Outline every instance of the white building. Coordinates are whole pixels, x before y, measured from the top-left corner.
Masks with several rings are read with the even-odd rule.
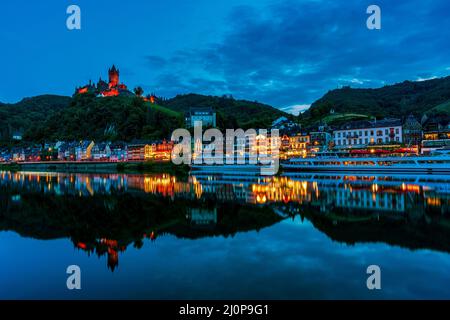
[[[23,137],[22,138],[22,133],[20,132],[14,132],[12,136],[12,139],[16,141],[21,141]]]
[[[191,108],[189,112],[186,115],[185,119],[186,123],[186,127],[191,128],[192,126],[193,128],[196,121],[201,121],[203,127],[216,127],[216,112],[211,108]]]
[[[403,137],[401,120],[397,119],[384,119],[386,120],[372,121],[357,121],[346,124],[339,129],[333,131],[333,141],[336,148],[356,148],[365,147],[369,145],[393,144],[399,144],[403,142]]]

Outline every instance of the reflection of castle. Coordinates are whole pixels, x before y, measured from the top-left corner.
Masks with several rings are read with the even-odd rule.
[[[91,253],[96,253],[100,257],[107,253],[107,262],[108,268],[113,272],[119,263],[119,252],[123,252],[126,250],[126,246],[124,245],[119,246],[118,241],[114,240],[103,238],[92,243],[88,243],[80,242],[76,243],[76,247],[86,252]]]
[[[108,71],[109,80],[110,81],[106,82],[100,78],[96,85],[89,81],[89,84],[79,88],[76,88],[75,94],[93,93],[97,95],[105,97],[108,96],[114,96],[125,95],[129,96],[133,95],[127,88],[127,86],[119,81],[119,70],[113,65]]]

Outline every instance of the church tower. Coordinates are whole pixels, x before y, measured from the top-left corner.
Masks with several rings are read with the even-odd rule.
[[[119,70],[117,69],[116,68],[114,64],[111,69],[108,70],[109,78],[109,88],[114,88],[118,86],[119,82]]]

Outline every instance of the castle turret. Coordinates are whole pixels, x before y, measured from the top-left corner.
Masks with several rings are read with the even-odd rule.
[[[114,64],[111,69],[108,70],[109,78],[109,86],[110,88],[114,88],[118,86],[119,82],[119,70],[117,69],[116,68]]]

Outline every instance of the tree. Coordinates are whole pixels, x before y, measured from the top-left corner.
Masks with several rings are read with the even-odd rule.
[[[137,86],[137,87],[133,89],[135,90],[133,90],[136,96],[140,96],[139,97],[143,95],[144,91],[142,88],[143,87]]]

